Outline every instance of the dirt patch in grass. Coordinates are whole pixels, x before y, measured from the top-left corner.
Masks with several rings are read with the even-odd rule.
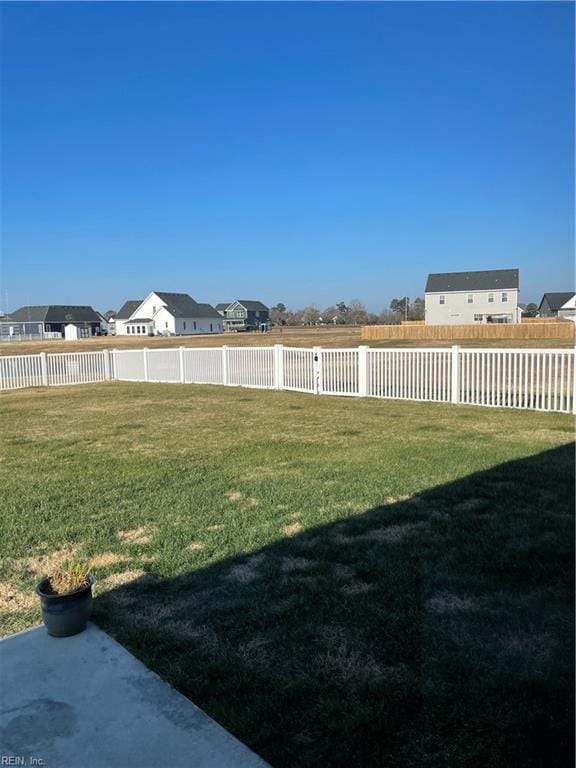
[[[302,529],[302,525],[298,522],[294,522],[294,523],[287,525],[282,528],[282,533],[287,536],[294,536],[298,534]]]
[[[459,512],[468,512],[475,511],[486,503],[486,500],[481,498],[469,498],[456,505],[454,509]]]
[[[232,491],[229,491],[225,494],[227,499],[231,502],[236,502],[241,500],[242,498],[242,493],[238,491],[230,490]]]
[[[282,573],[289,573],[301,571],[308,571],[318,566],[317,560],[316,561],[301,557],[283,557],[281,564],[281,569]]]
[[[144,527],[128,530],[121,530],[117,532],[118,539],[127,545],[141,545],[148,544],[151,540],[152,534],[149,528]]]
[[[41,556],[26,558],[22,564],[27,574],[36,577],[43,577],[54,573],[57,569],[61,567],[66,560],[75,557],[76,551],[70,547],[65,547]]]
[[[10,614],[15,614],[30,610],[38,606],[38,597],[32,592],[25,592],[18,589],[8,582],[2,581],[0,584],[0,611]]]
[[[448,614],[472,610],[478,607],[477,601],[468,596],[461,596],[447,592],[442,592],[431,597],[426,604],[427,609],[435,613],[442,614]]]
[[[398,543],[415,534],[422,533],[428,526],[424,523],[410,523],[398,524],[377,528],[365,534],[364,538],[373,539],[379,541],[391,543]]]
[[[247,562],[233,566],[227,573],[227,578],[242,583],[249,583],[258,579],[257,568],[264,559],[265,555],[254,555],[247,560]]]
[[[355,580],[348,584],[341,586],[340,590],[344,595],[349,596],[354,596],[364,594],[369,592],[374,589],[374,585],[368,583],[361,580]]]
[[[106,592],[133,582],[145,576],[145,571],[141,570],[132,570],[110,575],[99,582],[99,592]]]
[[[192,551],[198,551],[202,550],[204,547],[203,543],[197,542],[192,542],[192,543],[188,545],[187,549],[191,550]]]
[[[125,562],[130,559],[128,556],[110,552],[102,553],[94,556],[89,559],[90,566],[93,568],[105,567]]]

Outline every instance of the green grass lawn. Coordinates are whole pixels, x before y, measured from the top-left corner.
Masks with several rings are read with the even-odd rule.
[[[92,558],[97,581],[95,621],[274,766],[384,766],[392,768],[497,768],[569,765],[571,758],[573,478],[572,418],[564,415],[431,404],[337,398],[218,387],[116,383],[0,394],[1,623],[4,635],[40,622],[33,586],[50,565],[69,553]]]

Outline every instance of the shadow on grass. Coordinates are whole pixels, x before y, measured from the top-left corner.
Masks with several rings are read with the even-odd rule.
[[[168,681],[275,766],[433,766],[444,767],[568,766],[572,758],[572,556],[573,446],[564,446],[432,489],[414,498],[386,505],[333,524],[304,531],[245,556],[232,558],[175,578],[144,577],[96,599],[95,620]]]

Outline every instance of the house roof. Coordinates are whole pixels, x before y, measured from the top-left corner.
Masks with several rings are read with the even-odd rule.
[[[125,320],[129,319],[131,315],[135,312],[138,307],[142,304],[143,300],[127,300],[122,306],[118,312],[115,316],[115,320]]]
[[[165,304],[167,309],[174,317],[187,318],[207,318],[212,317],[221,319],[220,315],[210,304],[198,303],[187,294],[183,293],[177,293],[159,292],[155,291],[154,294],[160,298]]]
[[[574,296],[574,291],[570,292],[555,292],[545,293],[542,298],[539,307],[540,308],[546,299],[549,306],[552,311],[557,311]]]
[[[269,308],[260,301],[250,300],[237,300],[238,303],[242,305],[245,309],[253,311],[269,311]]]
[[[151,318],[135,318],[127,321],[129,323],[148,323],[152,321]]]
[[[17,322],[54,322],[58,323],[75,322],[100,322],[100,318],[91,306],[81,305],[41,305],[39,306],[26,306],[22,307],[10,314],[10,320]]]
[[[447,273],[429,273],[425,293],[468,291],[466,290],[484,290],[519,289],[519,269],[507,269],[505,270],[493,270]]]
[[[221,303],[217,304],[215,308],[216,308],[217,311],[222,310],[224,310],[234,302],[227,302],[225,303]]]

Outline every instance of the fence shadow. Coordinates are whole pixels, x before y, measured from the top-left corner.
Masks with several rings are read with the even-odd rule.
[[[101,595],[95,602],[95,620],[147,664],[275,766],[388,766],[392,767],[568,766],[572,759],[572,558],[573,445],[566,445],[431,489],[416,497],[378,507],[335,524],[298,532],[257,551],[170,579],[150,575]]]

